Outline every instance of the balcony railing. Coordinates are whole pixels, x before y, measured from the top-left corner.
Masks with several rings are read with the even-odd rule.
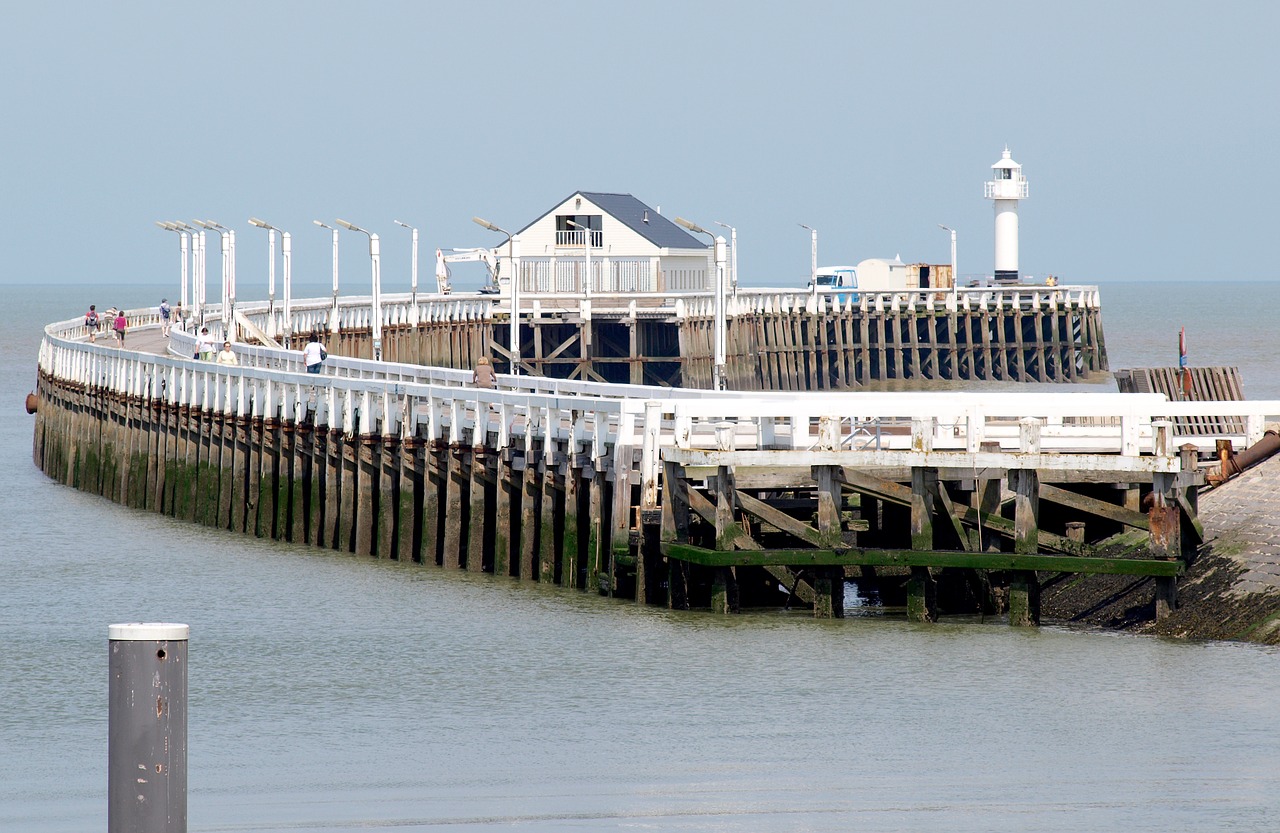
[[[580,229],[556,230],[556,247],[585,247],[588,231]],[[590,230],[590,244],[592,248],[603,248],[603,234],[601,230]]]

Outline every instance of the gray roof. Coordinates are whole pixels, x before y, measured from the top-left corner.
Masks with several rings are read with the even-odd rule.
[[[701,249],[709,248],[709,244],[690,234],[630,194],[622,194],[578,191],[556,205],[559,206],[576,195],[580,195],[594,203],[611,216],[660,248]],[[548,215],[548,211],[521,229],[521,233]]]

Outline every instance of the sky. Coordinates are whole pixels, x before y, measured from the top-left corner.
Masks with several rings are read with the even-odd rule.
[[[818,229],[821,264],[852,263],[873,256],[945,264],[951,255],[942,223],[957,229],[960,275],[986,275],[993,269],[993,209],[982,188],[1006,144],[1027,175],[1031,196],[1021,204],[1021,272],[1081,283],[1134,280],[1278,279],[1280,158],[1277,154],[1280,4],[1259,2],[995,3],[852,2],[430,3],[228,2],[213,4],[61,2],[7,4],[0,39],[0,283],[178,284],[178,239],[154,225],[159,220],[211,219],[237,230],[238,285],[266,284],[267,234],[246,222],[253,215],[293,234],[295,281],[328,281],[331,238],[311,221],[344,218],[381,234],[383,291],[407,291],[411,238],[397,218],[422,229],[420,279],[429,283],[433,248],[497,245],[503,238],[470,222],[476,215],[515,231],[577,190],[627,192],[666,214],[737,227],[741,282],[750,286],[803,286],[809,272],[809,225]],[[343,232],[342,275],[368,276],[365,238]]]

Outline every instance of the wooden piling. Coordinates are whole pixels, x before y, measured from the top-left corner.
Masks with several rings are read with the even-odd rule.
[[[1010,485],[1015,492],[1014,551],[1019,554],[1035,554],[1039,552],[1039,477],[1035,470],[1019,469],[1009,471]],[[1040,587],[1035,571],[1013,571],[1010,579],[1009,602],[1010,624],[1018,626],[1038,626],[1040,619]]]

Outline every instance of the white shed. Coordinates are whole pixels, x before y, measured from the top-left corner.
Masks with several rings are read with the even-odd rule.
[[[500,275],[512,275],[518,267],[521,291],[544,292],[583,292],[583,277],[590,271],[590,292],[663,292],[712,289],[713,249],[629,194],[585,192],[579,190],[517,232],[516,265],[511,264],[510,248],[504,245],[494,251],[501,262]]]

